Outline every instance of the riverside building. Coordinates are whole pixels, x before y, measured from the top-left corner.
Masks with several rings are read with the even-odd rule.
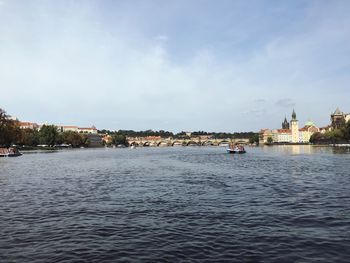
[[[36,124],[38,123],[28,122],[19,122],[19,125],[20,129],[27,129],[36,130],[40,129],[40,125]]]
[[[76,126],[64,126],[61,125],[57,126],[59,131],[62,132],[71,131],[80,133],[97,134],[98,132],[98,131],[95,126],[84,128],[83,128]]]
[[[73,131],[74,132],[89,134],[97,134],[98,132],[97,128],[95,126],[89,127],[68,126],[60,125],[54,125],[56,126],[58,131],[61,132]],[[19,125],[19,126],[22,130],[23,129],[40,130],[43,125],[40,125],[36,123],[30,122],[21,122],[20,120]]]
[[[337,129],[341,127],[350,120],[350,113],[347,114],[343,112],[342,112],[338,107],[332,115],[331,113],[331,125],[333,129]]]
[[[309,121],[301,128],[299,128],[299,122],[296,115],[295,111],[293,109],[292,118],[290,122],[287,121],[287,118],[285,118],[282,124],[282,129],[273,129],[275,130],[265,129],[261,130],[259,136],[261,142],[266,143],[268,142],[268,138],[271,137],[274,143],[309,143],[310,138],[314,132],[319,132],[319,128],[311,121]]]

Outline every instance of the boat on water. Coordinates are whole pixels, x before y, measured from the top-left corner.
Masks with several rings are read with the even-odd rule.
[[[231,154],[242,154],[246,153],[246,152],[245,148],[241,145],[230,144],[229,147],[228,149],[227,147],[227,152]]]
[[[23,154],[19,152],[17,148],[13,147],[9,147],[11,148],[0,148],[0,157],[17,157],[22,155]]]

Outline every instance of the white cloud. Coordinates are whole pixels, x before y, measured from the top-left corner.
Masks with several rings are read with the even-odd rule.
[[[288,98],[283,98],[285,99],[280,99],[276,101],[276,105],[281,107],[290,108],[295,106],[296,104],[292,99]]]
[[[163,35],[159,35],[154,38],[158,41],[164,42],[167,42],[169,39],[167,36]]]
[[[257,130],[261,127],[279,125],[280,118],[288,113],[279,106],[292,107],[297,102],[299,112],[319,121],[315,116],[329,114],[321,105],[333,100],[344,101],[344,90],[325,96],[322,92],[328,92],[331,84],[335,83],[340,87],[350,79],[346,76],[333,73],[347,65],[349,51],[345,44],[350,44],[348,29],[336,29],[344,18],[325,24],[317,24],[306,32],[283,35],[269,41],[253,52],[242,50],[244,59],[236,60],[228,54],[224,59],[218,56],[215,48],[204,44],[191,51],[185,61],[177,62],[170,46],[176,41],[172,36],[161,34],[152,38],[139,33],[134,27],[124,23],[122,28],[118,26],[121,21],[111,26],[96,15],[95,8],[86,6],[81,12],[79,7],[70,6],[68,10],[49,6],[33,6],[29,13],[26,8],[10,10],[5,17],[0,18],[0,89],[5,109],[21,118],[35,121],[74,122],[80,125],[94,124],[101,128],[196,130]],[[331,51],[333,43],[341,48]],[[48,14],[44,16],[36,16],[36,12]],[[263,101],[255,98],[268,98]],[[270,101],[279,103],[269,105]],[[328,115],[322,117],[328,120]],[[309,103],[314,105],[312,110]]]

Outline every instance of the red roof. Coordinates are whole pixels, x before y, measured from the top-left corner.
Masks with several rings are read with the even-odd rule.
[[[19,123],[20,127],[28,127],[33,126],[34,127],[38,127],[40,126],[36,123],[28,122],[21,122]]]
[[[291,130],[289,129],[277,129],[277,132],[280,133],[286,133],[290,134],[291,132]]]

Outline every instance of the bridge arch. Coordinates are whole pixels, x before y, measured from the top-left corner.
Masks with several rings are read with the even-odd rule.
[[[245,140],[239,140],[237,141],[236,142],[236,143],[241,144],[247,144],[247,141]]]
[[[200,145],[200,144],[192,140],[191,140],[187,142],[186,146],[196,146]]]
[[[148,141],[144,142],[142,144],[143,147],[148,147],[152,144]]]
[[[183,145],[183,141],[176,140],[172,142],[171,145],[172,146],[182,146]]]
[[[227,145],[230,144],[230,141],[226,140],[221,140],[223,141],[220,141],[218,145],[221,146]]]
[[[213,146],[214,144],[214,142],[210,140],[206,141],[205,141],[201,144],[204,146]]]
[[[139,146],[139,143],[138,143],[134,141],[130,143],[130,146]]]
[[[168,146],[171,144],[167,141],[161,141],[157,143],[158,148],[160,146]]]

